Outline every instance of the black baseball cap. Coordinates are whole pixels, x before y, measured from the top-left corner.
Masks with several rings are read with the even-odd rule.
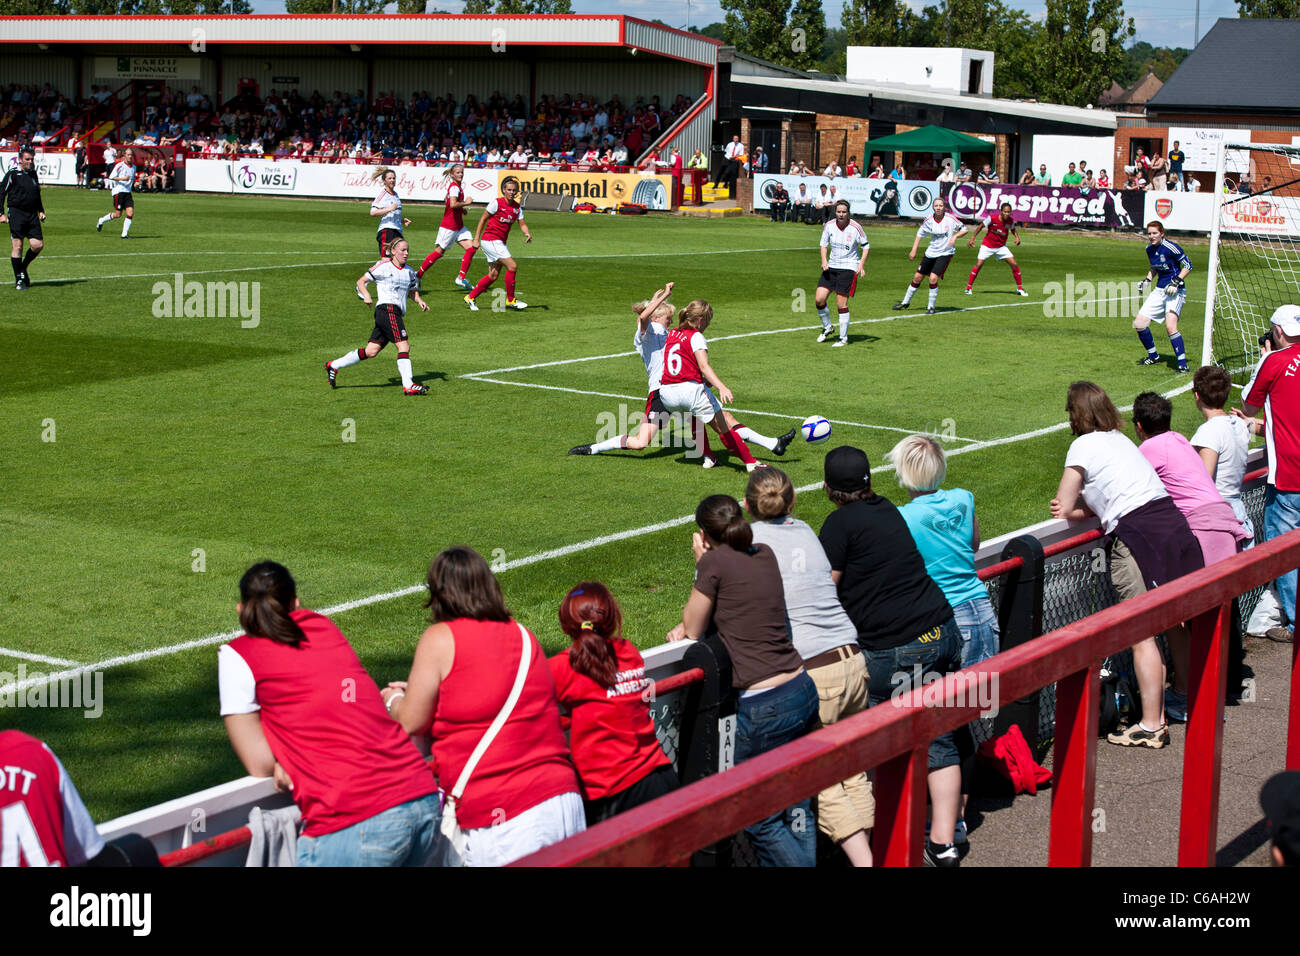
[[[1293,866],[1300,866],[1300,771],[1285,771],[1274,776],[1266,782],[1260,794],[1260,800],[1274,844],[1280,849],[1287,864]]]
[[[831,450],[826,456],[824,466],[825,483],[831,490],[843,492],[853,492],[870,488],[870,465],[866,452],[851,446],[840,446]]]

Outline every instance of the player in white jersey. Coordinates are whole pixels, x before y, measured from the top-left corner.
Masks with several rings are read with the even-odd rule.
[[[136,175],[133,150],[127,149],[121,160],[114,165],[107,179],[111,187],[113,203],[113,211],[97,220],[96,231],[102,231],[103,224],[120,217],[125,217],[121,234],[122,238],[128,238],[133,219],[134,212],[133,201],[133,187]]]
[[[423,395],[428,393],[428,386],[413,381],[409,350],[408,336],[403,319],[408,296],[413,299],[422,311],[428,311],[428,304],[420,297],[419,280],[414,271],[406,265],[410,250],[408,241],[400,238],[391,242],[387,250],[388,258],[379,261],[357,280],[357,291],[365,305],[375,305],[375,325],[367,345],[361,349],[351,350],[338,359],[324,363],[331,388],[337,387],[336,378],[339,370],[375,356],[391,341],[397,348],[397,363],[405,395]],[[375,282],[379,301],[377,306],[372,300],[367,286]]]
[[[865,262],[869,254],[869,243],[861,224],[850,218],[850,205],[847,200],[841,199],[836,202],[834,219],[825,225],[820,242],[820,250],[822,270],[814,301],[823,327],[817,341],[823,343],[834,336],[828,305],[830,291],[836,292],[840,331],[834,347],[841,347],[848,344],[848,328],[850,320],[849,300],[854,294],[858,278],[864,274]]]
[[[372,176],[372,181],[381,181],[383,187],[372,203],[370,209],[370,216],[381,218],[377,233],[380,257],[384,256],[391,243],[402,237],[402,229],[411,224],[410,220],[402,217],[402,203],[395,190],[396,176],[394,171],[385,167],[379,167]]]
[[[925,276],[929,275],[929,293],[927,314],[934,314],[938,284],[956,251],[955,240],[970,231],[958,218],[948,213],[945,200],[936,197],[933,204],[933,215],[926,218],[918,230],[908,259],[915,260],[920,242],[923,237],[928,238],[929,244],[902,300],[894,305],[893,309],[906,309]]]

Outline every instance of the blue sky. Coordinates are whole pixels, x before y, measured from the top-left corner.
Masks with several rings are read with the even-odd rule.
[[[1192,47],[1197,0],[1126,0],[1126,14],[1134,18],[1137,31],[1136,40],[1150,43],[1154,46]],[[599,0],[571,0],[575,13],[619,13],[651,19],[659,18],[674,26],[685,26],[688,22],[698,26],[723,19],[723,12],[717,0],[626,0],[620,3],[610,3]],[[1237,9],[1234,0],[1200,0],[1200,37],[1204,35],[1219,17],[1236,17]],[[1041,19],[1045,10],[1044,0],[1010,0],[1012,5],[1024,10],[1033,18]],[[283,0],[253,0],[254,11],[260,13],[284,12]],[[839,26],[840,0],[823,0],[830,26]],[[437,9],[459,13],[464,0],[432,0]],[[909,0],[910,5],[918,10],[925,4],[919,0]]]

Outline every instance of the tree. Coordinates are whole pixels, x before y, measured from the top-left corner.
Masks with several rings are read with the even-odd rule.
[[[335,12],[334,8],[335,0],[285,0],[287,12],[295,14],[328,14]],[[382,12],[385,0],[337,0],[337,14],[365,14]]]
[[[847,45],[864,46],[907,46],[924,45],[913,40],[922,19],[909,8],[903,0],[850,0],[842,7],[841,24],[847,35]]]
[[[1300,0],[1237,0],[1239,16],[1243,18],[1270,18],[1289,19],[1300,18]]]
[[[572,12],[570,0],[494,0],[466,0],[463,13],[471,15],[498,14],[567,14]]]
[[[826,36],[826,28],[822,0],[796,0],[788,22],[788,43],[789,53],[786,59],[776,61],[804,70],[814,70],[820,68]]]
[[[715,22],[707,25],[702,28],[691,26],[690,31],[716,40],[725,42],[725,25],[720,22]]]
[[[772,0],[768,3],[761,0],[721,0],[722,9],[726,12],[724,23],[724,42],[734,46],[740,53],[775,62],[783,62],[788,38],[785,34],[786,22],[791,0]]]
[[[1123,44],[1135,34],[1133,19],[1125,17],[1121,0],[1047,0],[1046,18],[1034,52],[1035,75],[1034,86],[1037,97],[1050,102],[1082,107],[1094,103],[1122,71],[1125,59]]]

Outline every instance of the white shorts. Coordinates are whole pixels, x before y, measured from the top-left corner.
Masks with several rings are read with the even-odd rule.
[[[501,867],[586,829],[585,812],[580,794],[566,793],[551,798],[497,825],[464,831],[466,842],[465,864],[471,867]]]
[[[660,399],[666,411],[691,414],[707,425],[722,411],[722,406],[716,396],[700,382],[685,382],[666,385],[661,385],[659,392]]]
[[[1158,288],[1151,291],[1141,309],[1139,315],[1153,322],[1165,322],[1168,312],[1173,312],[1176,317],[1180,314],[1186,300],[1186,289],[1182,290],[1172,298],[1167,298],[1164,289]]]
[[[437,235],[436,244],[437,247],[444,250],[449,249],[452,245],[461,241],[472,241],[473,237],[472,233],[466,228],[462,227],[458,230],[440,227]]]
[[[1014,258],[1014,254],[1008,247],[1004,246],[996,248],[981,245],[978,252],[977,261],[982,262],[992,257],[996,257],[998,261],[1004,261],[1008,259]]]
[[[481,240],[481,248],[486,257],[489,264],[504,259],[513,258],[511,255],[505,242],[500,240]]]

